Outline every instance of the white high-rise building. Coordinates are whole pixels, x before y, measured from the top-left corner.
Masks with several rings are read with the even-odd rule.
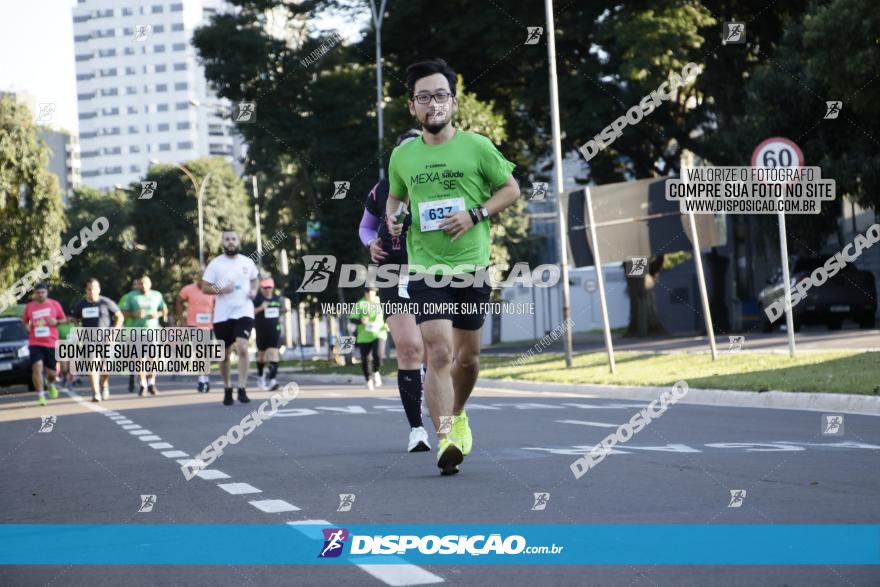
[[[73,10],[82,175],[84,185],[109,190],[117,184],[125,185],[142,177],[152,162],[177,163],[203,156],[220,155],[237,165],[242,143],[234,136],[234,126],[229,117],[231,105],[219,100],[209,89],[191,43],[193,29],[205,24],[212,15],[230,9],[224,0],[79,0]]]

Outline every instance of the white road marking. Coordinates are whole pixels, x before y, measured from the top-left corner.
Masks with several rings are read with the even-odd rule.
[[[173,445],[169,443],[165,442],[158,442],[156,443],[152,443],[151,442],[150,447],[157,450],[168,449],[174,448],[173,447]]]
[[[152,441],[158,441],[162,438],[156,435],[150,435],[148,436],[142,436],[138,437],[139,439],[140,440],[145,442]]]
[[[293,511],[299,511],[299,508],[283,500],[277,499],[271,500],[249,501],[249,504],[266,513],[277,513]]]
[[[139,429],[142,427],[139,425],[135,424],[131,424],[129,425],[125,425],[121,427],[125,430],[132,430]]]
[[[332,407],[316,406],[315,409],[325,410],[338,412],[342,413],[357,414],[363,414],[367,413],[363,407],[355,405],[348,405],[350,406],[338,407]]]
[[[189,456],[186,452],[178,450],[174,450],[170,451],[162,452],[162,455],[168,458],[174,458],[174,459],[182,457],[187,457]]]
[[[115,420],[115,424],[116,423],[119,425],[132,424],[134,423],[130,420],[126,419],[121,419],[119,420]]]
[[[219,470],[213,469],[203,469],[196,473],[196,476],[206,480],[227,479],[231,477]]]
[[[556,423],[561,423],[581,425],[597,427],[606,428],[616,428],[620,426],[619,424],[612,424],[597,422],[588,421],[572,420],[557,420]]]
[[[562,405],[566,406],[575,407],[583,409],[638,409],[647,408],[649,404],[627,404],[619,403],[599,405],[575,403],[565,403]]]
[[[130,429],[129,434],[136,436],[146,435],[150,435],[153,434],[152,431],[141,429],[139,430],[131,430]]]
[[[227,483],[225,484],[218,484],[218,487],[229,493],[234,495],[256,493],[261,493],[262,491],[246,483]]]

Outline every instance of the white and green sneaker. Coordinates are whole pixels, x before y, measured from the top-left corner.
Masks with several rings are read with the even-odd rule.
[[[439,439],[437,453],[438,454],[437,465],[441,470],[441,475],[453,475],[459,472],[458,465],[462,462],[464,457],[461,450],[449,436]]]
[[[472,447],[472,434],[470,429],[467,415],[465,410],[462,410],[461,414],[457,416],[453,415],[453,422],[451,430],[451,435],[455,440],[460,448],[463,455],[470,454]]]

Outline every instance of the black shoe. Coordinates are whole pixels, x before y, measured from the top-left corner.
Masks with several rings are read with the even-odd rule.
[[[135,381],[134,375],[131,375],[129,379],[128,390],[129,393],[134,393]]]
[[[210,382],[204,382],[204,393],[209,393],[210,389]]]
[[[197,384],[197,389],[198,393],[203,393],[204,391],[204,386],[205,386],[204,382],[200,381]]]
[[[154,384],[150,384],[148,387],[149,394],[154,396],[157,395],[157,391]]]
[[[143,386],[140,386],[139,393],[137,394],[141,397],[144,397],[146,394],[147,388]]]
[[[250,400],[247,395],[246,392],[245,388],[241,387],[239,388],[238,389],[238,401],[241,403],[248,403],[251,401]]]
[[[233,388],[225,388],[224,395],[223,404],[227,406],[234,404],[233,393]]]

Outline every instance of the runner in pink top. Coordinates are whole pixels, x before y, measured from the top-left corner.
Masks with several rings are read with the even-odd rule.
[[[48,298],[48,286],[44,282],[35,286],[33,300],[26,304],[22,317],[22,321],[29,334],[28,341],[33,382],[38,395],[38,403],[43,406],[47,403],[43,380],[44,371],[48,382],[49,396],[53,400],[59,396],[55,383],[56,373],[55,342],[59,339],[57,324],[66,322],[66,317],[61,305],[55,300]]]
[[[211,330],[215,299],[214,295],[203,293],[201,288],[202,270],[194,276],[193,283],[185,286],[180,290],[175,306],[178,324],[184,323],[188,326]],[[199,376],[197,388],[200,393],[209,393],[210,378],[210,366],[207,372]],[[184,320],[184,305],[187,314]]]

